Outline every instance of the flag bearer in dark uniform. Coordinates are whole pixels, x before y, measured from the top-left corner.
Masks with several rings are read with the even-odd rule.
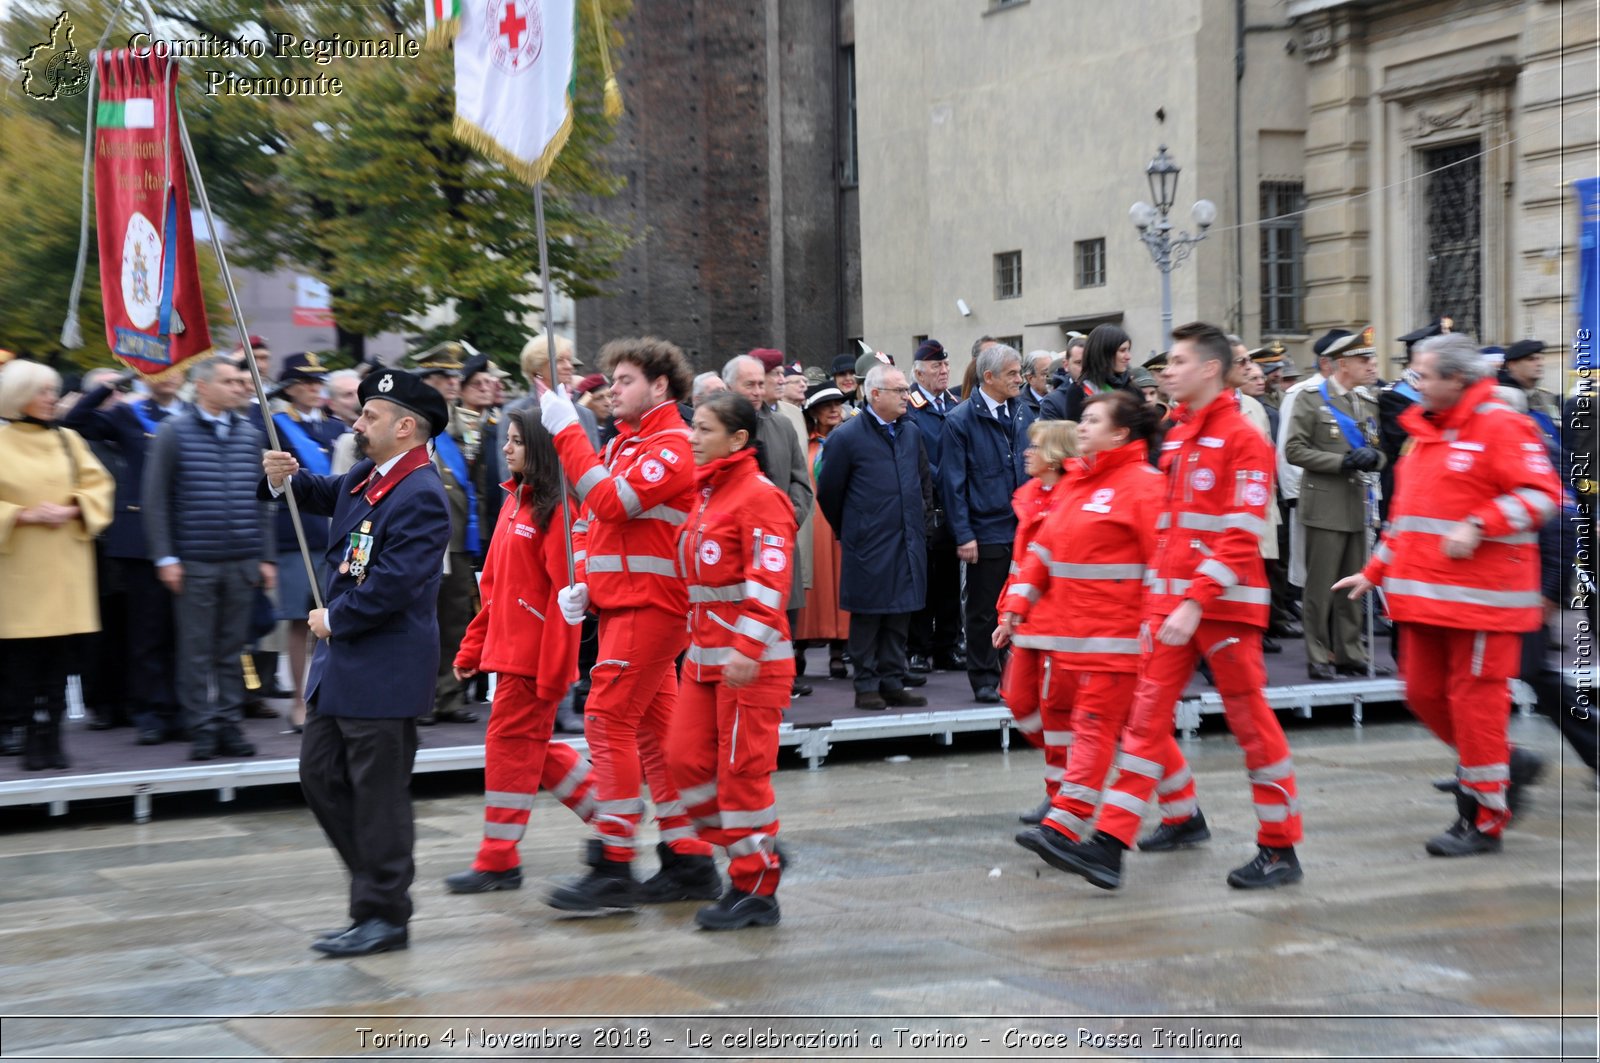
[[[445,431],[450,417],[442,395],[407,372],[383,368],[366,377],[358,392],[364,411],[354,426],[367,456],[342,477],[307,474],[289,452],[267,452],[258,495],[267,499],[292,484],[298,504],[309,514],[331,516],[324,609],[312,610],[307,621],[318,641],[307,685],[308,714],[300,757],[300,775],[307,802],[351,874],[350,928],[314,942],[312,948],[332,956],[357,956],[406,947],[412,903],[414,825],[409,786],[417,742],[416,719],[432,708],[439,644],[435,609],[444,557],[450,538],[450,517],[443,487],[430,459],[428,440]]]

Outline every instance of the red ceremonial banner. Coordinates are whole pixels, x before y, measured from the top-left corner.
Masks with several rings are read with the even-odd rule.
[[[97,233],[108,345],[118,360],[146,375],[157,375],[212,347],[195,253],[184,158],[177,120],[177,64],[168,58],[121,49],[97,54],[100,91],[95,116],[95,184]]]

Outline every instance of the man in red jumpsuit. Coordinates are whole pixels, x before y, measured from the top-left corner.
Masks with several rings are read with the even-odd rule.
[[[613,410],[619,432],[601,461],[590,447],[570,398],[548,390],[541,397],[541,421],[553,437],[566,477],[585,510],[586,530],[574,535],[577,581],[560,593],[566,622],[579,623],[591,602],[599,612],[599,648],[585,713],[585,732],[593,765],[594,833],[587,850],[588,875],[553,892],[547,902],[560,910],[593,913],[651,903],[720,897],[721,885],[708,843],[699,839],[669,775],[663,749],[678,691],[675,660],[687,645],[687,589],[675,563],[678,536],[694,502],[695,464],[677,401],[687,396],[693,374],[680,349],[663,340],[650,337],[609,342],[601,351],[600,362],[612,380]],[[631,873],[637,830],[645,806],[641,794],[641,765],[657,810],[661,872],[642,884]]]
[[[1224,387],[1233,361],[1229,341],[1216,326],[1195,322],[1176,329],[1163,384],[1175,403],[1173,427],[1163,445],[1162,466],[1167,476],[1166,501],[1158,518],[1156,566],[1149,582],[1147,630],[1155,635],[1142,667],[1117,764],[1116,783],[1104,792],[1096,836],[1056,847],[1045,859],[1108,890],[1120,885],[1123,852],[1134,842],[1142,816],[1162,780],[1182,773],[1183,759],[1173,735],[1175,706],[1201,657],[1210,663],[1230,730],[1243,748],[1259,824],[1257,857],[1228,874],[1234,888],[1271,888],[1299,881],[1303,875],[1294,850],[1302,832],[1293,764],[1285,736],[1263,694],[1267,682],[1260,641],[1269,621],[1270,592],[1258,543],[1273,495],[1274,450],[1240,413],[1235,395]]]
[[[1457,821],[1424,846],[1432,856],[1462,856],[1497,851],[1515,806],[1517,786],[1539,774],[1539,758],[1508,746],[1507,733],[1511,702],[1507,679],[1519,673],[1521,634],[1542,626],[1538,528],[1560,511],[1561,483],[1534,421],[1494,398],[1495,383],[1473,341],[1459,333],[1427,337],[1416,346],[1411,363],[1422,399],[1399,415],[1410,441],[1396,469],[1396,490],[1385,535],[1365,569],[1334,584],[1358,598],[1376,586],[1384,591],[1392,618],[1403,625],[1399,663],[1409,706],[1422,722],[1458,754]]]

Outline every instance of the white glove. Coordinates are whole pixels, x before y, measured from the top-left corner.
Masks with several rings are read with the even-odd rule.
[[[570,625],[575,626],[581,624],[588,609],[589,595],[586,583],[578,583],[558,590],[558,604],[564,619]],[[569,410],[572,404],[568,403]]]
[[[568,398],[563,387],[555,390],[547,390],[540,396],[541,419],[543,425],[553,438],[568,426],[578,423],[578,417],[574,403]]]

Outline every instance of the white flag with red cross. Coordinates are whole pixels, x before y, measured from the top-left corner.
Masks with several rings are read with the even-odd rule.
[[[425,0],[430,34],[454,36],[456,104],[454,134],[531,184],[543,180],[566,141],[572,127],[576,21],[575,0]]]

